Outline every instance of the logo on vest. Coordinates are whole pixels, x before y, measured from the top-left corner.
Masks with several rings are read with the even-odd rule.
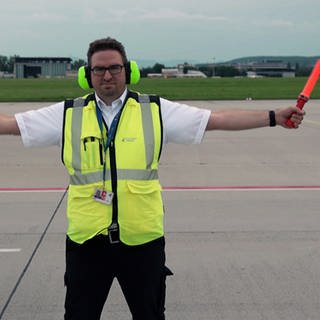
[[[134,142],[138,139],[137,138],[131,137],[124,137],[123,139],[122,137],[122,142]]]

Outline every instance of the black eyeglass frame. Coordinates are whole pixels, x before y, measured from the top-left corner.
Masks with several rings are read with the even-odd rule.
[[[116,64],[110,66],[109,67],[97,66],[90,69],[94,75],[100,76],[104,75],[106,71],[110,71],[108,72],[112,75],[115,75],[120,73],[124,67],[124,65]]]

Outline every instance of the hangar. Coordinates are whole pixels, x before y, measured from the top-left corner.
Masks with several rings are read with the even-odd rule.
[[[236,67],[241,70],[246,70],[248,77],[265,77],[263,76],[270,77],[295,77],[295,67],[292,67],[289,63],[279,60],[263,60],[259,61],[254,61],[247,63],[240,64]]]
[[[55,77],[62,77],[66,76],[66,72],[71,69],[71,63],[72,59],[64,57],[16,57],[14,64],[14,73],[16,78],[31,78],[44,77],[48,78]]]

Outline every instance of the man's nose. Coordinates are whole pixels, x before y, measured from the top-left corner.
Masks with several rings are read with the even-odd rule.
[[[113,77],[112,76],[109,70],[107,69],[104,74],[103,78],[105,79],[109,79]]]

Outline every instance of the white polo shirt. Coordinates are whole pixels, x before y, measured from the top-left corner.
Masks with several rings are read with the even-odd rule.
[[[163,140],[164,144],[169,143],[192,144],[197,144],[201,142],[210,116],[210,110],[194,107],[160,98],[162,119],[163,123]],[[14,114],[21,133],[21,137],[25,147],[42,147],[54,145],[61,146],[64,108],[64,102],[60,102],[40,109]],[[114,117],[121,108],[127,93],[126,89],[122,96],[113,102],[111,106],[108,106],[96,95],[97,102],[99,107],[102,111],[104,118],[109,128]]]

